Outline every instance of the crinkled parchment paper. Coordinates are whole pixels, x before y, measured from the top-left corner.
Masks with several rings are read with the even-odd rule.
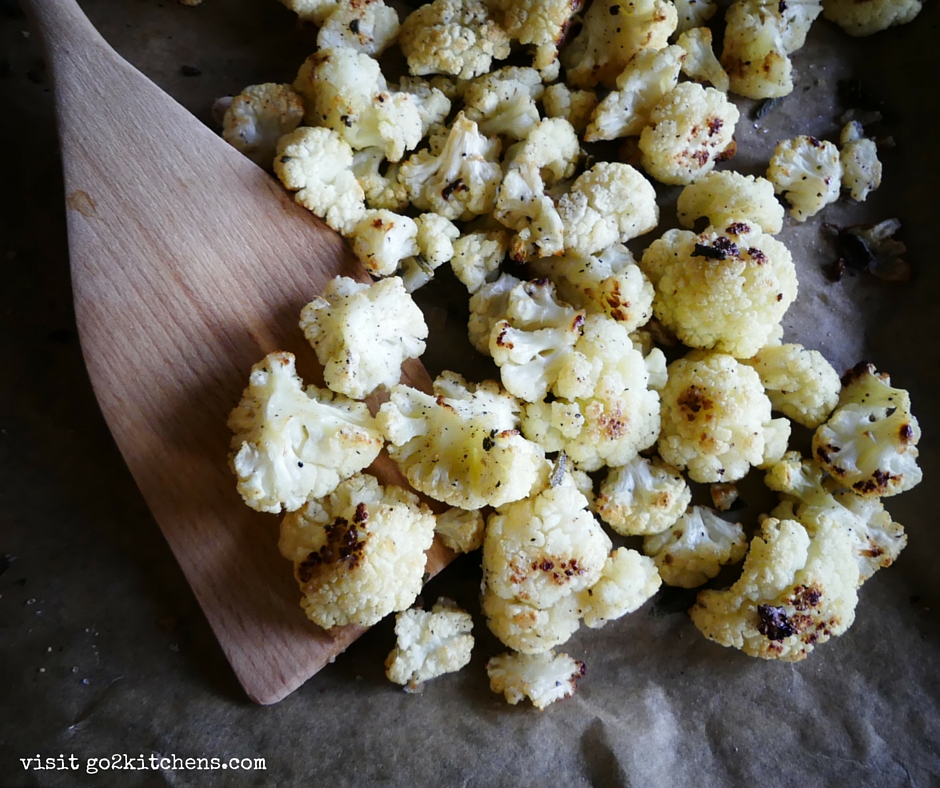
[[[272,708],[256,708],[244,698],[108,434],[85,376],[71,314],[61,189],[47,77],[14,5],[2,5],[4,119],[0,149],[15,205],[4,209],[0,424],[0,786],[44,786],[458,786],[924,786],[940,784],[939,542],[932,493],[940,482],[937,349],[939,277],[935,251],[938,228],[938,4],[931,0],[915,23],[864,39],[850,39],[821,18],[794,61],[798,74],[795,92],[759,121],[743,102],[735,169],[761,173],[778,138],[806,132],[834,140],[847,105],[836,94],[840,79],[858,79],[882,105],[878,136],[892,136],[897,147],[884,153],[885,184],[863,205],[840,202],[803,227],[788,220],[781,236],[798,262],[801,296],[784,320],[788,338],[822,350],[839,370],[868,358],[910,392],[924,432],[920,456],[927,480],[914,491],[886,501],[890,512],[907,527],[911,543],[896,564],[864,585],[854,627],[798,664],[763,662],[707,642],[684,614],[690,595],[665,590],[640,611],[599,631],[583,630],[563,649],[588,665],[577,695],[540,713],[525,705],[511,707],[488,689],[484,662],[501,649],[478,614],[479,558],[461,558],[425,589],[428,602],[445,592],[474,613],[477,645],[469,668],[429,684],[422,695],[407,695],[385,679],[381,662],[394,643],[391,621],[380,624],[296,693]],[[208,123],[211,100],[259,81],[289,81],[316,39],[273,0],[207,0],[195,9],[164,0],[89,0],[83,4],[96,26],[121,53]],[[843,224],[899,217],[915,279],[899,286],[856,274],[832,283],[824,272],[835,256],[819,220]],[[463,365],[465,296],[445,277],[420,297],[439,336],[425,360],[432,371]],[[87,775],[87,758],[154,753],[192,757],[263,757],[264,771],[113,771]],[[24,771],[19,758],[63,755],[78,758],[78,770]],[[184,64],[201,73],[184,77]]]

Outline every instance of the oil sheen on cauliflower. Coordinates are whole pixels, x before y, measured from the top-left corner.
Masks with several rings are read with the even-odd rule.
[[[709,508],[693,506],[665,531],[645,537],[643,546],[644,554],[652,557],[664,582],[668,585],[686,588],[694,588],[703,584],[718,574],[722,565],[739,562],[747,551],[747,541],[741,524],[725,521]]]
[[[275,156],[278,140],[284,135],[295,130],[303,118],[304,110],[302,98],[289,85],[270,83],[248,86],[238,95],[234,97],[224,115],[222,136],[230,144],[260,166],[270,170]]]
[[[639,264],[657,289],[653,306],[655,316],[684,343],[692,347],[718,350],[742,358],[750,358],[777,333],[784,314],[797,295],[796,269],[789,251],[783,244],[748,222],[736,220],[724,226],[711,227],[698,236],[689,231],[671,230],[646,249]]]
[[[767,234],[775,235],[782,230],[784,209],[775,196],[773,184],[764,178],[744,175],[730,170],[710,172],[683,189],[678,198],[677,205],[678,218],[682,228],[691,229],[698,218],[706,217],[711,225],[717,227],[726,226],[737,219],[756,224]]]
[[[844,376],[838,405],[829,420],[819,427],[813,437],[813,454],[828,472],[841,483],[863,496],[891,496],[912,488],[922,480],[922,472],[917,463],[918,451],[917,446],[921,433],[917,419],[913,416],[908,391],[891,387],[889,375],[877,372],[873,365],[862,361]]]
[[[397,613],[395,627],[396,645],[387,658],[385,664],[386,674],[390,681],[404,685],[407,692],[418,692],[424,682],[444,674],[458,671],[469,663],[474,642],[471,632],[472,620],[470,615],[458,607],[452,600],[440,598],[430,611],[413,609]]]
[[[622,547],[611,553],[604,565],[600,579],[591,587],[578,593],[577,597],[584,622],[589,628],[599,628],[636,610],[654,595],[661,586],[662,580],[652,559],[633,550]]]
[[[412,75],[445,74],[469,80],[489,71],[493,60],[503,60],[510,54],[510,40],[508,35],[490,16],[483,0],[436,0],[412,12],[400,26],[399,43]]]
[[[843,171],[839,150],[834,144],[810,136],[802,135],[795,138],[780,141],[776,147],[768,168],[767,177],[773,184],[776,192],[783,195],[790,205],[790,213],[796,220],[801,222],[821,211],[826,205],[835,202],[839,196]]]
[[[838,402],[841,383],[838,374],[821,353],[798,344],[785,344],[762,348],[754,357],[743,361],[756,370],[774,409],[800,424],[810,428],[816,428],[827,419]]]
[[[722,92],[714,88],[706,88],[694,82],[685,82],[668,92],[650,112],[650,124],[643,129],[639,143],[642,165],[648,174],[666,185],[685,185],[693,182],[713,169],[715,164],[732,144],[739,111]]]
[[[519,434],[520,404],[491,380],[471,385],[456,373],[446,372],[434,382],[434,394],[430,395],[403,385],[394,386],[388,402],[382,405],[377,418],[378,424],[390,442],[389,453],[415,489],[437,500],[465,509],[477,509],[486,505],[497,506],[526,497],[537,479],[544,461],[544,450]]]
[[[329,284],[323,295],[305,306],[301,313],[300,326],[324,367],[324,378],[329,388],[354,399],[363,399],[380,386],[390,387],[399,382],[402,365],[406,359],[419,357],[424,351],[428,330],[421,311],[407,293],[398,277],[391,277],[370,285],[344,277],[336,277]]]
[[[577,689],[578,682],[585,673],[585,664],[566,655],[549,652],[544,654],[531,655],[507,653],[493,657],[487,662],[487,673],[490,679],[490,687],[493,692],[504,694],[508,702],[514,706],[524,698],[528,698],[539,711],[556,701],[572,696]]]
[[[413,493],[392,485],[383,488],[373,476],[359,474],[343,482],[326,498],[310,501],[302,508],[287,515],[282,522],[279,549],[284,557],[294,562],[295,576],[304,595],[301,604],[308,618],[325,629],[350,624],[371,626],[391,612],[408,608],[421,590],[426,560],[425,552],[433,542],[434,515]]]
[[[768,518],[763,522],[760,535],[753,539],[739,580],[726,590],[702,590],[690,612],[693,622],[706,637],[722,645],[737,648],[752,656],[795,662],[803,659],[818,645],[846,631],[854,621],[859,571],[852,549],[851,536],[843,529],[824,522],[812,537],[797,521]]]
[[[755,371],[726,354],[706,352],[694,352],[669,364],[667,384],[662,391],[662,429],[659,439],[659,452],[664,460],[678,468],[685,469],[692,480],[704,483],[731,481],[742,479],[751,466],[759,466],[778,460],[785,452],[790,423],[783,419],[771,419],[771,404]]]
[[[853,36],[867,36],[895,25],[905,24],[913,20],[918,14],[923,6],[922,0],[865,0],[861,3],[856,0],[823,0],[822,4],[824,17],[840,26],[844,31]]]
[[[228,425],[232,432],[230,464],[238,479],[237,489],[247,504],[255,510],[277,513],[284,509],[292,511],[301,507],[308,499],[327,495],[344,479],[368,466],[378,455],[383,445],[382,436],[366,405],[311,385],[305,390],[295,370],[295,359],[291,353],[276,352],[253,366],[248,385],[239,404],[230,415]]]
[[[657,458],[650,459],[638,456],[625,465],[611,469],[601,484],[600,490],[595,502],[595,512],[618,533],[625,536],[657,534],[672,526],[685,511],[691,500],[691,490],[679,471]]]

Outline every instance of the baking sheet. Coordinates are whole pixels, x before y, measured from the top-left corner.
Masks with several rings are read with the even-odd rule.
[[[788,338],[822,350],[838,369],[869,358],[910,391],[924,432],[920,459],[928,481],[887,504],[895,518],[906,525],[911,542],[894,568],[880,572],[864,586],[854,627],[797,665],[762,662],[703,640],[683,611],[689,600],[679,592],[664,592],[637,613],[600,631],[582,630],[562,649],[588,664],[578,694],[539,713],[527,705],[511,707],[489,691],[484,664],[501,649],[478,614],[479,559],[463,557],[426,588],[427,601],[445,592],[474,613],[477,645],[469,668],[429,684],[421,695],[407,695],[384,678],[382,662],[394,643],[391,621],[383,622],[291,697],[271,708],[256,708],[244,698],[102,422],[85,375],[71,313],[63,209],[48,79],[16,8],[4,2],[0,26],[6,63],[0,83],[8,113],[0,132],[13,203],[4,213],[0,408],[0,671],[0,786],[325,785],[517,785],[669,786],[682,785],[824,785],[919,786],[940,784],[940,753],[937,539],[930,495],[937,472],[937,270],[932,254],[940,173],[937,148],[937,3],[931,1],[914,24],[855,41],[820,19],[794,61],[798,72],[796,91],[762,121],[750,120],[747,103],[738,129],[739,155],[732,166],[748,173],[761,171],[778,137],[807,132],[832,139],[838,131],[837,83],[856,77],[884,104],[881,132],[893,136],[897,147],[884,154],[885,184],[864,204],[827,207],[824,219],[841,224],[899,217],[916,279],[902,287],[855,275],[833,284],[822,272],[835,255],[817,226],[787,225],[781,236],[796,258],[802,294],[784,320]],[[91,0],[83,5],[94,24],[121,53],[208,123],[212,100],[256,81],[289,81],[316,39],[272,0],[209,0],[195,8],[146,0]],[[88,758],[152,755],[265,759],[265,770],[119,770],[87,774]],[[442,336],[451,336],[465,309],[445,279],[425,301]],[[26,771],[20,758],[75,755],[80,769]],[[454,346],[446,340],[432,347],[424,360],[433,370],[456,365]]]

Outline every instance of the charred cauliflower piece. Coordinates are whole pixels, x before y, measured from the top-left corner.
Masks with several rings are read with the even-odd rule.
[[[577,688],[578,682],[585,673],[585,664],[566,655],[549,652],[544,654],[531,655],[506,653],[492,658],[487,662],[487,673],[490,679],[491,690],[498,694],[504,694],[508,702],[514,706],[526,697],[540,710],[558,700],[572,696]]]
[[[682,227],[691,229],[698,218],[706,217],[713,227],[727,226],[737,220],[755,223],[767,234],[774,235],[781,232],[785,210],[775,196],[773,184],[764,178],[744,175],[730,170],[710,172],[685,187],[679,195],[677,203],[678,218]]]
[[[877,156],[877,146],[874,140],[865,138],[863,126],[856,121],[852,121],[843,128],[840,137],[841,150],[840,157],[843,171],[842,180],[842,189],[849,191],[851,199],[860,202],[866,200],[869,194],[880,186],[882,177],[882,165]]]
[[[766,177],[773,183],[776,192],[783,195],[791,206],[790,213],[796,220],[801,222],[821,211],[826,205],[835,202],[839,196],[843,171],[839,150],[834,144],[810,136],[802,135],[795,138],[779,141],[770,162]]]
[[[795,662],[803,659],[818,645],[846,631],[854,621],[859,573],[849,532],[824,522],[811,537],[799,522],[769,518],[763,522],[760,535],[753,539],[739,580],[726,590],[702,590],[690,612],[693,622],[706,637],[724,646],[736,647],[751,656]]]
[[[500,0],[490,0],[489,5],[510,38],[524,45],[535,46],[534,66],[547,81],[556,78],[559,69],[558,49],[572,16],[577,13],[583,4],[582,0],[511,0],[507,2]]]
[[[600,491],[595,502],[595,512],[618,533],[625,536],[657,534],[672,526],[685,511],[691,500],[691,490],[679,472],[658,458],[649,459],[639,456],[627,464],[611,469],[601,484]]]
[[[489,629],[507,647],[525,654],[540,654],[568,641],[579,628],[581,611],[578,597],[572,594],[562,597],[553,607],[541,608],[514,600],[508,600],[501,597],[484,584],[482,599],[482,609]]]
[[[413,493],[393,485],[384,488],[370,475],[357,475],[342,483],[326,498],[310,501],[303,508],[289,514],[282,521],[279,548],[284,557],[294,562],[295,575],[304,595],[301,604],[310,620],[324,628],[353,624],[371,626],[391,612],[408,608],[421,590],[426,560],[425,552],[433,542],[434,515]]]
[[[818,428],[813,438],[813,454],[828,472],[843,485],[864,496],[891,496],[912,488],[922,480],[922,472],[917,463],[918,451],[916,446],[922,434],[917,419],[912,415],[909,393],[905,390],[891,387],[889,375],[877,372],[872,364],[862,362],[847,373],[843,380],[838,405],[829,420]]]
[[[281,137],[295,130],[303,118],[304,110],[302,98],[288,85],[268,83],[246,87],[239,95],[234,97],[224,115],[222,136],[230,144],[260,166],[270,170],[276,153],[277,143]]]
[[[295,359],[291,353],[278,352],[270,354],[252,368],[249,383],[238,406],[231,413],[227,424],[232,431],[230,464],[238,479],[237,489],[247,504],[255,510],[277,513],[284,509],[291,511],[298,509],[309,499],[327,495],[344,479],[365,468],[377,457],[383,446],[382,436],[366,405],[311,385],[305,390],[295,370]]]

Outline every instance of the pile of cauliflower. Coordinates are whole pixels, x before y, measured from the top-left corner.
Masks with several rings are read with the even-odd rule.
[[[852,624],[859,585],[898,556],[907,539],[880,502],[920,482],[916,445],[921,434],[907,393],[867,363],[841,377],[818,351],[782,342],[782,318],[798,295],[796,266],[780,234],[788,207],[793,221],[804,221],[845,192],[862,201],[881,181],[876,145],[853,120],[836,143],[805,136],[779,142],[764,179],[730,169],[740,112],[729,94],[762,99],[793,91],[791,58],[820,12],[856,36],[910,20],[918,4],[738,0],[727,9],[723,51],[716,54],[707,22],[717,11],[714,3],[592,0],[434,0],[403,19],[381,0],[283,0],[319,29],[318,49],[303,63],[293,84],[253,85],[231,101],[222,132],[231,144],[274,172],[296,200],[345,237],[369,276],[360,281],[338,276],[302,310],[299,324],[323,368],[324,388],[303,383],[290,352],[273,352],[254,366],[241,401],[231,415],[231,466],[244,502],[262,512],[283,513],[279,550],[293,565],[306,615],[320,627],[368,626],[395,612],[398,643],[385,664],[389,678],[410,690],[470,662],[472,616],[447,599],[426,610],[416,605],[434,535],[453,552],[482,551],[481,609],[488,627],[511,652],[488,660],[491,687],[513,704],[527,696],[539,709],[574,692],[585,664],[556,651],[581,627],[602,627],[640,608],[663,584],[698,589],[743,560],[734,584],[701,591],[690,617],[707,638],[764,658],[796,660]],[[470,343],[492,361],[493,379],[475,382],[446,370],[426,392],[400,382],[402,365],[424,353],[429,328],[412,295],[447,264],[468,293]],[[732,520],[735,484],[757,468],[781,500],[754,530]],[[597,160],[585,144],[634,137],[638,153],[633,163]],[[682,187],[676,210],[681,228],[654,235],[661,219],[656,184]],[[369,468],[384,449],[410,485],[381,484]],[[379,58],[390,46],[400,49],[409,73],[391,82]],[[807,457],[790,448],[791,422],[816,431]],[[711,485],[711,506],[692,503],[697,485]],[[637,257],[626,244],[642,237]]]

